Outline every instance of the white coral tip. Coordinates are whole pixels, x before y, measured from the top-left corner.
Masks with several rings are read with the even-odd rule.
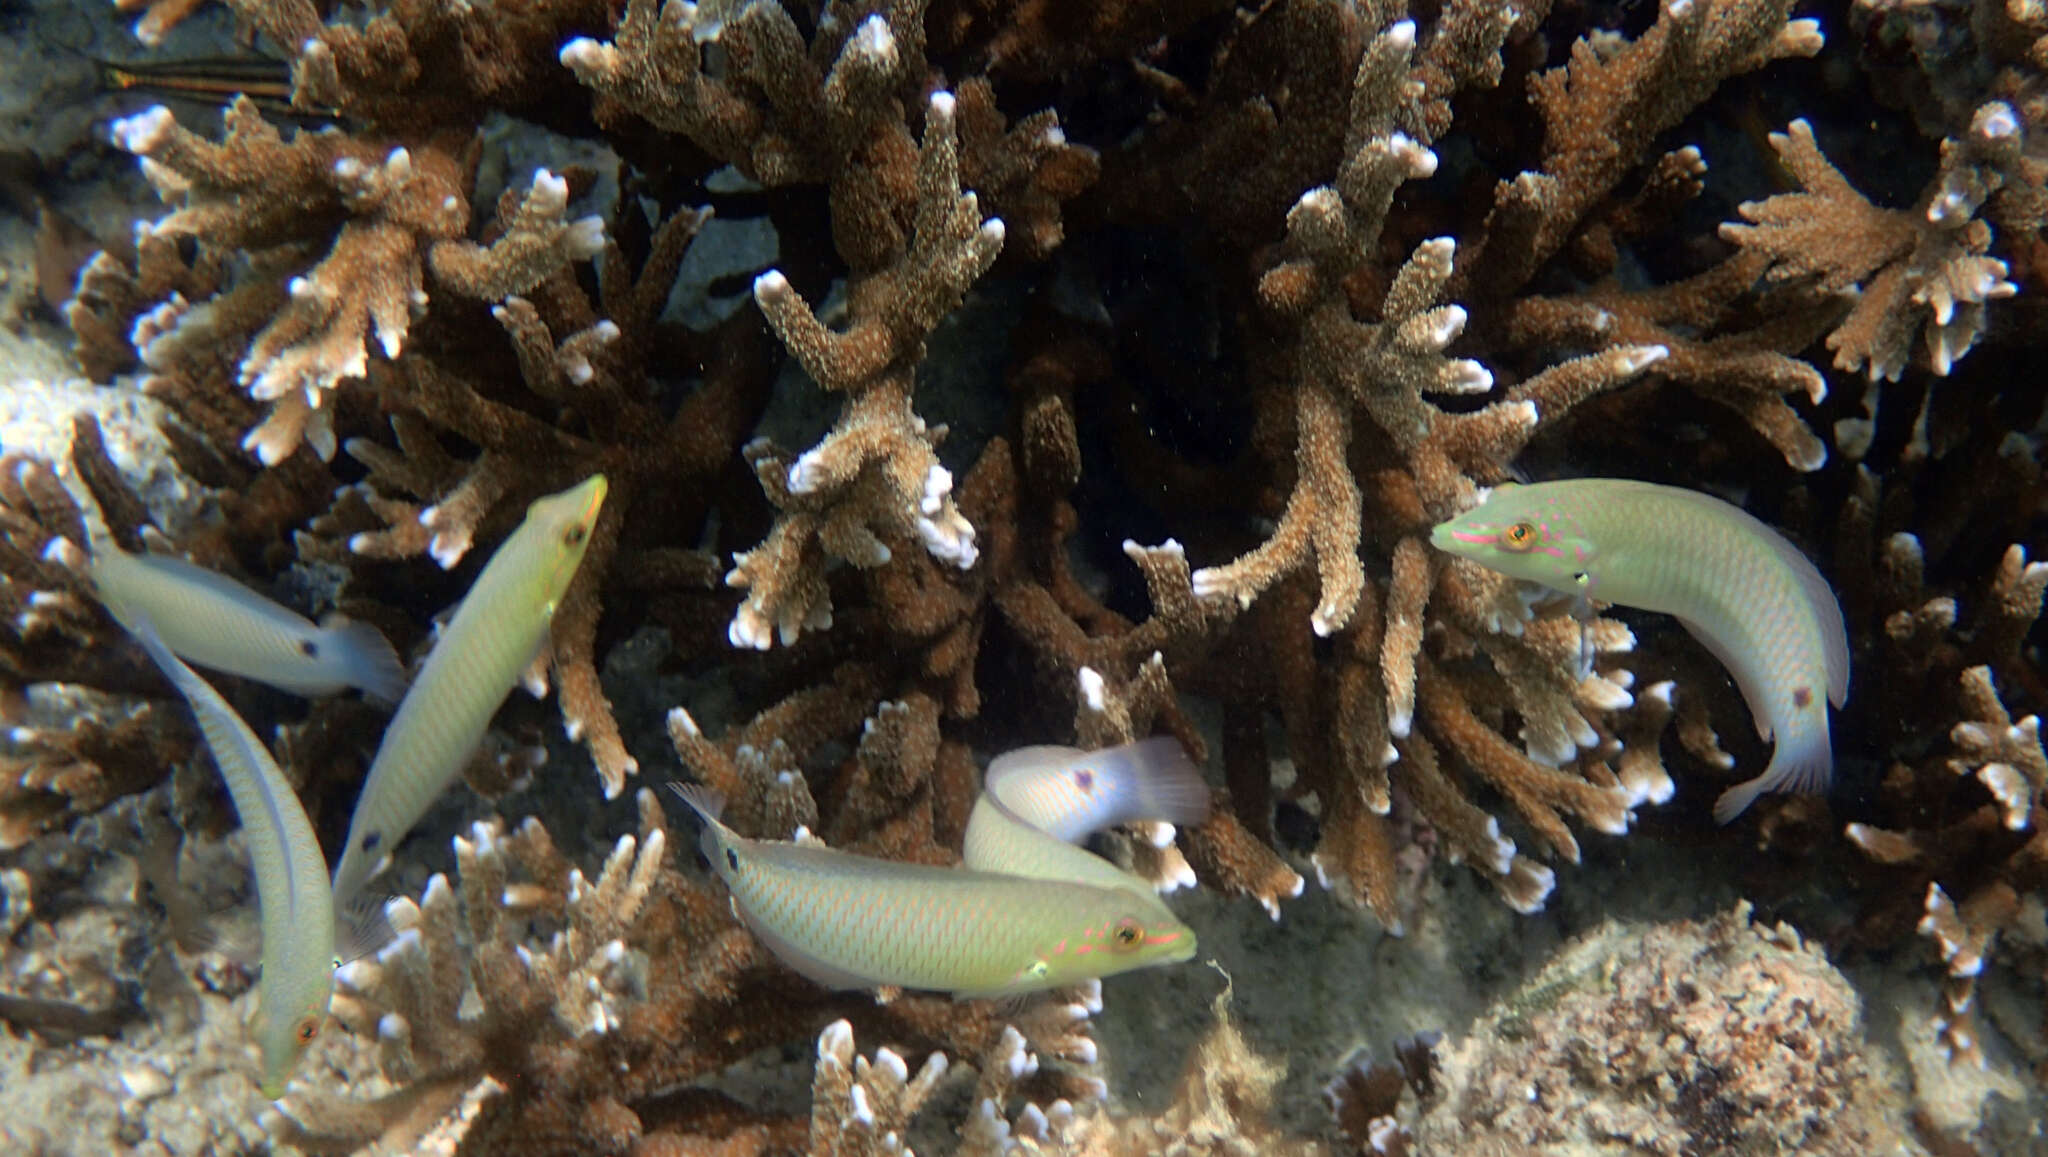
[[[567,246],[573,258],[588,259],[596,256],[603,251],[605,243],[604,223],[601,217],[593,215],[580,218],[570,224],[567,235]]]
[[[1077,671],[1077,680],[1081,697],[1091,711],[1100,712],[1106,710],[1106,687],[1104,677],[1091,667],[1083,666]]]
[[[950,118],[954,115],[957,103],[954,94],[949,91],[941,89],[933,92],[929,99],[929,107],[931,112],[937,116],[944,118]]]
[[[897,56],[896,39],[884,16],[876,13],[863,21],[848,42],[847,50],[882,66],[893,66]]]
[[[175,124],[175,118],[164,105],[156,105],[136,115],[114,121],[111,127],[114,142],[124,150],[136,155],[145,155],[160,147]]]
[[[928,471],[924,483],[920,504],[921,512],[928,516],[937,515],[941,510],[944,500],[951,492],[953,485],[953,475],[942,466],[934,464]]]
[[[558,54],[559,64],[579,73],[605,67],[615,52],[612,46],[588,37],[576,37],[564,44]]]
[[[2011,106],[2003,102],[1991,102],[1982,108],[1973,127],[1983,138],[1995,140],[2016,136],[2020,131],[2020,124]]]
[[[673,729],[680,730],[686,735],[692,737],[701,737],[701,730],[691,714],[686,708],[679,706],[674,708],[668,713],[667,720],[669,726]]]
[[[754,281],[752,288],[757,301],[764,301],[769,298],[779,297],[790,292],[791,288],[786,276],[778,269],[770,269],[757,276]]]
[[[1667,358],[1671,352],[1667,346],[1660,344],[1631,347],[1622,360],[1622,369],[1624,373],[1632,374],[1637,373]]]

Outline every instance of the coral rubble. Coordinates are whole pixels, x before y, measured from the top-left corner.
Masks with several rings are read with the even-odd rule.
[[[1764,927],[1742,906],[1717,918],[1627,933],[1611,924],[1586,935],[1491,1013],[1444,1059],[1443,1098],[1424,1118],[1416,1134],[1434,1152],[1554,1152],[1573,1146],[1619,1144],[1640,1152],[1747,1151],[1849,1153],[1908,1151],[1904,1122],[1864,1057],[1862,1003],[1840,973],[1788,926]]]

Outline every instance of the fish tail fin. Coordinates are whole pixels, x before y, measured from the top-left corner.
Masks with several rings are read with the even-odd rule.
[[[348,682],[374,698],[394,704],[401,700],[407,688],[408,680],[403,662],[385,635],[371,624],[332,613],[322,619],[321,628],[339,656]]]
[[[716,871],[722,867],[719,850],[728,831],[720,818],[726,803],[722,793],[706,784],[670,781],[668,787],[697,814],[704,824],[699,848]]]
[[[1131,795],[1128,813],[1132,818],[1166,821],[1182,826],[1197,824],[1208,818],[1211,794],[1200,770],[1176,738],[1161,736],[1138,741],[1122,749],[1123,763],[1128,772]]]
[[[218,914],[204,918],[179,944],[180,950],[193,954],[214,952],[243,967],[253,968],[260,962],[262,939],[259,926],[225,915]]]
[[[705,784],[671,781],[667,786],[708,824],[719,824],[726,801],[720,792]]]
[[[373,955],[397,939],[397,932],[388,915],[388,906],[394,897],[363,891],[335,909],[335,954],[340,964]]]
[[[1716,802],[1713,813],[1718,824],[1726,824],[1735,819],[1760,795],[1767,792],[1823,793],[1831,780],[1832,755],[1827,732],[1823,728],[1808,734],[1795,734],[1788,729],[1779,733],[1772,762],[1762,775],[1728,789]]]

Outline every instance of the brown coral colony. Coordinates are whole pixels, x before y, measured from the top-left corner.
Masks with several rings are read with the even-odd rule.
[[[2042,392],[2022,353],[2041,328],[2048,18],[2012,3],[1979,92],[1940,75],[1910,92],[1926,141],[1895,125],[1911,188],[1892,188],[1832,97],[1799,117],[1773,87],[1852,60],[1846,4],[1799,16],[1792,0],[1662,0],[1619,30],[1587,23],[1626,5],[1376,0],[623,0],[396,1],[365,15],[300,0],[223,0],[261,45],[291,58],[293,124],[238,96],[215,129],[158,105],[111,125],[167,209],[90,260],[64,313],[89,376],[158,402],[169,459],[202,495],[196,519],[145,502],[87,415],[63,455],[0,462],[0,859],[163,784],[202,750],[170,690],[97,602],[84,560],[93,518],[127,549],[176,553],[310,611],[374,623],[415,666],[478,568],[534,501],[602,472],[610,491],[524,685],[498,714],[446,874],[406,876],[384,947],[339,969],[333,1013],[359,1051],[276,1103],[269,1134],[312,1153],[451,1144],[466,1154],[896,1153],[949,1088],[949,1057],[975,1067],[960,1152],[1338,1152],[1266,1118],[1279,1079],[1232,1028],[1226,1001],[1171,1106],[1109,1121],[1094,1020],[1120,979],[1007,1003],[823,989],[752,932],[650,788],[680,773],[717,791],[738,835],[955,866],[988,757],[1029,744],[1100,748],[1170,734],[1210,772],[1215,807],[1200,825],[1128,824],[1092,845],[1163,892],[1194,884],[1267,930],[1319,886],[1359,929],[1409,935],[1458,887],[1533,915],[1623,838],[1807,852],[1857,881],[1833,934],[1722,917],[1692,932],[1748,954],[1730,976],[1785,976],[1838,1001],[1819,951],[1926,951],[1945,1054],[1982,1062],[1981,976],[1996,968],[2047,977],[2048,787],[2039,615],[2048,581]],[[1840,593],[1858,687],[1836,722],[1834,795],[1771,802],[1715,838],[1708,804],[1770,751],[1716,657],[1657,617],[1572,605],[1427,545],[1431,528],[1516,479],[1617,473],[1714,492],[1785,528]],[[351,698],[302,704],[233,680],[333,855],[384,718]],[[1428,1033],[1388,1065],[1336,1068],[1329,1095],[1354,1152],[1420,1152],[1404,1090],[1439,1099]],[[1686,1074],[1763,1043],[1762,1012],[1666,1009],[1691,982],[1642,962],[1614,965],[1645,1024],[1683,1024]],[[1533,1090],[1571,1085],[1493,1062],[1457,1090],[1500,1138],[1545,1113]],[[728,1092],[722,1078],[779,1050],[800,1050],[809,1112]],[[1694,1121],[1692,1092],[1634,1052],[1627,1080],[1656,1088],[1657,1118]],[[226,813],[176,782],[160,789],[195,839]],[[1916,5],[1856,0],[1853,28],[1881,43]],[[549,167],[510,167],[492,124],[511,118]],[[152,44],[200,3],[133,6]],[[1861,1023],[1832,1003],[1800,1022],[1829,1043]],[[1820,1112],[1727,1135],[1825,1137]],[[1863,1068],[1828,1052],[1791,1067],[1846,1086]],[[1621,1014],[1576,998],[1529,1018],[1568,1023]],[[1766,1100],[1738,1081],[1705,1104]]]

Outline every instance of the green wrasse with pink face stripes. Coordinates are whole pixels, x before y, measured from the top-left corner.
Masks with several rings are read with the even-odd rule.
[[[1850,658],[1841,610],[1831,588],[1806,556],[1774,530],[1734,505],[1693,491],[1630,480],[1589,478],[1495,488],[1477,507],[1434,528],[1431,542],[1440,549],[1509,575],[1572,596],[1581,617],[1589,617],[1591,600],[1671,614],[1727,668],[1743,695],[1762,739],[1775,740],[1774,756],[1764,773],[1725,792],[1714,806],[1717,820],[1730,822],[1764,791],[1823,791],[1832,768],[1828,705],[1842,706],[1849,690]]]
[[[976,809],[985,825],[963,868],[904,863],[838,851],[815,844],[746,839],[718,822],[724,800],[702,785],[670,785],[705,821],[701,850],[729,888],[736,913],[768,948],[798,972],[831,989],[898,987],[950,992],[961,998],[1009,996],[1060,987],[1143,968],[1193,959],[1197,939],[1139,879],[1065,842],[1105,825],[1101,817],[1163,799],[1176,817],[1200,819],[1207,796],[1192,766],[1167,740],[1094,754],[1104,777],[1086,776],[1091,792],[1074,795],[1070,764],[1085,754],[1065,751],[1059,759],[1032,758],[998,775],[1025,813],[1062,829],[1057,835],[1023,822],[986,796]],[[1148,782],[1156,768],[1166,783],[1156,788]],[[990,863],[1017,872],[983,870]]]

